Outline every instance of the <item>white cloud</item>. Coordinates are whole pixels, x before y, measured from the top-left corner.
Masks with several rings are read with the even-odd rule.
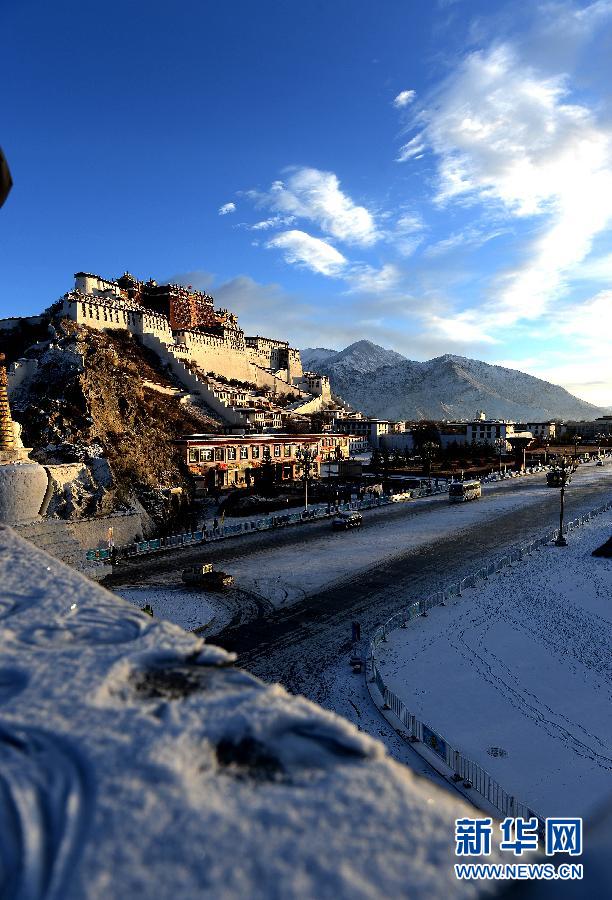
[[[347,264],[346,258],[330,244],[307,233],[299,230],[293,229],[279,234],[266,243],[265,247],[282,249],[286,263],[301,265],[317,273],[331,277],[337,277],[341,275]]]
[[[396,251],[405,258],[410,257],[424,240],[423,233],[426,227],[422,217],[418,212],[404,212],[397,220],[393,229],[387,236],[388,240],[393,244]]]
[[[423,242],[423,236],[414,236],[412,237],[400,237],[395,242],[395,249],[400,255],[406,258],[412,256],[417,249]]]
[[[416,96],[416,92],[413,90],[403,90],[393,99],[393,104],[396,108],[400,109],[405,107],[412,103]]]
[[[471,314],[461,313],[454,316],[442,316],[425,314],[424,321],[427,330],[432,337],[439,336],[453,344],[476,344],[489,345],[497,343],[497,339],[493,338]]]
[[[572,280],[612,283],[612,253],[601,256],[598,256],[588,259],[573,269],[570,274]]]
[[[410,158],[426,143],[438,154],[438,203],[479,201],[499,215],[500,210],[517,219],[539,216],[542,224],[536,237],[527,244],[522,263],[501,274],[495,286],[495,295],[483,309],[459,315],[456,322],[463,327],[469,322],[480,330],[510,325],[522,318],[536,318],[545,311],[550,301],[562,295],[567,274],[589,255],[594,238],[612,221],[612,132],[598,123],[589,108],[570,102],[566,76],[543,77],[525,65],[510,46],[504,45],[469,55],[450,79],[444,84],[433,107],[424,115],[425,129],[400,150],[401,158]]]
[[[249,194],[261,203],[270,207],[280,214],[293,216],[313,222],[327,234],[346,243],[367,246],[374,244],[381,237],[373,215],[366,207],[355,204],[352,199],[341,190],[339,180],[333,172],[327,172],[312,168],[303,167],[292,171],[286,182],[278,180],[273,183],[269,192],[265,194]]]
[[[218,214],[222,216],[236,212],[236,205],[232,202],[228,202],[221,206],[218,211]]]
[[[612,365],[610,365],[610,343],[612,332],[612,290],[604,290],[580,304],[567,304],[563,307],[556,310],[555,315],[549,326],[551,334],[560,334],[579,340],[584,347],[596,352],[605,350],[612,376]]]
[[[475,249],[480,247],[489,241],[505,233],[505,229],[497,229],[486,231],[478,226],[469,226],[461,231],[453,233],[448,237],[428,246],[424,252],[425,257],[433,258],[444,254],[460,247]]]
[[[346,276],[348,282],[350,286],[349,293],[370,293],[375,294],[386,293],[396,288],[401,280],[402,274],[394,264],[386,264],[378,269],[369,265],[362,265],[354,266]]]
[[[406,212],[399,217],[396,223],[396,231],[399,233],[405,234],[417,232],[423,230],[425,226],[422,216],[418,213],[414,212]]]
[[[292,224],[295,220],[295,216],[286,216],[276,215],[263,220],[262,220],[250,226],[246,226],[251,230],[255,231],[264,230],[268,230],[272,228],[286,226]]]
[[[396,162],[405,162],[413,158],[419,158],[425,150],[427,145],[423,135],[421,132],[405,144],[400,148]]]
[[[579,6],[570,0],[548,0],[541,6],[536,8],[539,13],[536,20],[535,35],[525,34],[523,39],[531,55],[540,60],[543,65],[555,65],[559,68],[575,61],[578,55],[595,34],[605,35],[606,20],[612,15],[612,0],[598,0],[585,6]]]

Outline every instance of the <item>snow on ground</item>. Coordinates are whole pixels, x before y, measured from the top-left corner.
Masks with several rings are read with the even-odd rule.
[[[407,628],[394,631],[376,653],[385,684],[405,703],[406,707],[490,773],[507,790],[542,815],[581,815],[591,811],[612,788],[612,560],[591,557],[591,551],[602,544],[612,533],[612,517],[606,513],[568,535],[568,548],[546,547],[467,592],[450,606],[433,608],[428,617],[415,620]],[[502,756],[491,756],[490,748],[502,748]]]
[[[216,627],[227,619],[226,611],[219,602],[215,602],[214,596],[195,589],[191,589],[174,584],[146,587],[127,587],[119,589],[115,592],[141,610],[147,604],[151,606],[156,617],[172,621],[188,631],[214,624]]]
[[[119,897],[192,898],[288,898],[471,897],[493,892],[489,883],[477,885],[454,880],[454,819],[470,814],[471,808],[388,759],[383,747],[335,715],[234,668],[231,656],[170,624],[150,618],[0,526],[0,821],[4,825],[0,851],[0,894],[4,897],[67,900]]]

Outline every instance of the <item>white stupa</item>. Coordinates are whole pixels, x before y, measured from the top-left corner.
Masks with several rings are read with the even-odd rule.
[[[20,435],[21,429],[19,425],[13,422],[8,401],[6,369],[4,365],[5,355],[0,353],[0,523],[17,524],[35,520],[38,516],[45,497],[48,481],[47,473],[43,467],[29,458],[28,451],[23,445]]]

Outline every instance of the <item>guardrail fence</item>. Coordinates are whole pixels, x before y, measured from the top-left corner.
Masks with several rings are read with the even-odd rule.
[[[279,513],[256,519],[251,519],[240,523],[221,525],[216,529],[210,528],[140,542],[115,548],[91,549],[86,551],[86,559],[91,562],[100,561],[112,561],[113,559],[131,557],[174,548],[181,548],[189,545],[213,542],[238,535],[279,528],[314,520],[333,517],[338,511],[365,510],[379,507],[395,502],[393,495],[381,495],[370,499],[335,505],[329,511],[327,505],[289,513]],[[406,500],[443,493],[447,490],[440,487],[427,491],[412,491]]]

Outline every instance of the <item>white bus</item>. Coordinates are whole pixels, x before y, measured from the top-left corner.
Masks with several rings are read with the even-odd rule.
[[[470,480],[468,481],[460,481],[452,482],[449,487],[449,498],[450,502],[460,502],[477,499],[481,497],[481,484],[479,480]]]

